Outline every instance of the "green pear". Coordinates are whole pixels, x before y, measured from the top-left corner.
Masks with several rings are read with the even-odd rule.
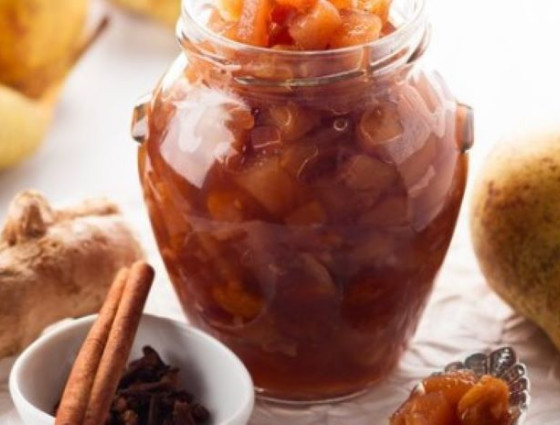
[[[542,129],[508,138],[501,142],[489,156],[474,188],[470,221],[473,244],[482,271],[490,287],[518,312],[534,322],[547,333],[556,346],[560,349],[560,125],[555,128]]]

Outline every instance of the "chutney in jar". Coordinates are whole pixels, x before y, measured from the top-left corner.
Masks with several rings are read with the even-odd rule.
[[[415,330],[450,243],[464,191],[467,168],[464,131],[471,122],[458,119],[461,110],[440,77],[419,67],[427,31],[419,0],[404,0],[399,11],[403,26],[383,24],[387,35],[357,46],[310,52],[268,45],[246,46],[208,29],[216,25],[215,10],[185,2],[181,40],[184,51],[158,86],[148,107],[148,131],[139,151],[140,176],[155,236],[175,290],[190,321],[227,344],[246,364],[262,396],[285,401],[310,402],[340,399],[364,390],[388,374],[395,366]]]

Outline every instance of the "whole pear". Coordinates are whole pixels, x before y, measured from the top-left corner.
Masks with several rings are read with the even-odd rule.
[[[83,31],[88,8],[88,0],[0,0],[0,83],[13,88],[29,97],[38,98],[54,84],[59,82],[74,62],[77,51],[83,43]]]
[[[473,244],[482,271],[491,287],[518,312],[534,322],[547,333],[556,346],[560,349],[560,126],[554,128],[542,129],[510,137],[502,141],[489,156],[474,188],[470,221]]]
[[[12,88],[0,85],[0,170],[7,167],[18,163],[32,153],[39,145],[51,121],[53,113],[53,105],[55,98],[55,92],[50,93],[39,100],[29,98]]]
[[[180,15],[181,7],[181,0],[111,0],[116,4],[139,14],[151,17],[171,27],[175,26]]]

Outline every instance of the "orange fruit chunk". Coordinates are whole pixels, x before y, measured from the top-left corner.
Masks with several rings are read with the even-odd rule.
[[[270,19],[270,15],[272,7],[272,0],[243,0],[243,4],[241,9],[241,13],[236,30],[236,39],[241,42],[252,45],[265,47],[268,46],[269,34],[268,28]]]
[[[216,12],[220,19],[213,17],[208,24],[210,28],[218,33],[243,43],[258,46],[289,50],[323,50],[331,48],[340,48],[372,42],[392,31],[388,19],[389,10],[392,0],[217,0]]]
[[[450,404],[442,393],[432,393],[420,395],[415,397],[407,403],[394,415],[390,418],[390,425],[460,425],[452,405]]]
[[[340,48],[372,42],[380,38],[383,25],[381,18],[374,14],[357,10],[349,10],[345,9],[340,11],[342,24],[333,35],[329,44],[331,48]]]
[[[304,11],[309,9],[318,1],[316,0],[275,0],[276,5],[285,6],[296,9],[299,11]]]
[[[276,216],[281,216],[292,210],[297,202],[299,187],[295,182],[280,166],[280,160],[276,157],[273,156],[264,158],[259,162],[246,168],[242,173],[237,174],[234,178],[237,185],[249,194],[268,212]]]
[[[243,218],[243,204],[241,196],[238,194],[225,191],[214,191],[209,194],[207,200],[207,209],[215,220],[234,222],[240,222]]]
[[[441,392],[450,404],[456,405],[461,399],[477,382],[477,378],[475,374],[469,371],[463,371],[459,371],[433,376],[423,381],[423,385],[426,392],[427,393]]]
[[[508,411],[509,399],[509,389],[506,383],[501,379],[490,376],[483,376],[477,384],[472,387],[460,400],[457,408],[458,414],[461,419],[461,425],[510,425],[511,419]]]
[[[338,9],[333,4],[326,0],[318,0],[316,4],[306,13],[295,17],[289,26],[289,33],[297,46],[304,50],[322,50],[328,47],[330,39],[340,26],[342,22]]]
[[[314,201],[307,204],[296,210],[285,218],[285,223],[292,225],[301,225],[324,224],[327,220],[327,216],[325,211],[318,201]]]
[[[385,145],[399,139],[404,132],[404,129],[400,114],[396,104],[388,103],[379,105],[365,111],[361,119],[357,130],[358,134],[358,140],[363,148],[368,152],[384,154]]]
[[[374,14],[378,16],[382,19],[383,25],[387,22],[392,1],[393,0],[358,0],[358,9]]]
[[[357,4],[357,0],[329,0],[335,7],[341,11],[345,9],[353,9],[357,8],[358,2]]]
[[[251,320],[257,317],[258,315],[264,307],[264,300],[260,297],[245,290],[242,283],[238,281],[230,281],[225,285],[216,286],[212,291],[213,296],[216,302],[227,312],[234,316],[236,316],[246,320]]]
[[[243,6],[243,0],[217,0],[217,9],[223,19],[227,21],[238,21],[241,17],[242,10]]]
[[[302,137],[311,130],[317,126],[320,120],[320,115],[315,111],[303,108],[293,103],[289,103],[285,105],[272,106],[263,114],[263,118],[266,123],[278,127],[282,133],[284,140],[289,141],[297,140]]]
[[[487,375],[480,378],[471,371],[460,370],[430,377],[424,380],[421,388],[414,391],[409,398],[390,419],[390,425],[511,425],[511,418],[508,410],[509,400],[509,389],[506,383],[501,379]]]

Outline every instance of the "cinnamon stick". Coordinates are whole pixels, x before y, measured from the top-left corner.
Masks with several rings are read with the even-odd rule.
[[[82,425],[102,425],[107,419],[113,396],[117,388],[120,377],[126,366],[148,294],[154,277],[154,270],[144,262],[137,262],[131,267],[123,294],[102,355],[92,387],[84,418]]]
[[[121,269],[111,287],[97,319],[92,326],[77,356],[68,379],[56,416],[55,425],[78,425],[82,423],[88,403],[96,372],[108,339],[109,334],[120,302],[128,275],[128,269]]]

